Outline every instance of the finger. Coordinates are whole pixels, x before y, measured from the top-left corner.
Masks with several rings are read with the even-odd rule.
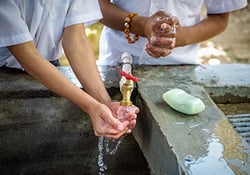
[[[121,131],[122,130],[126,127],[123,122],[122,124],[117,118],[113,117],[113,115],[106,115],[105,118],[105,122],[109,123],[107,124],[109,125],[113,128],[117,129]]]
[[[161,55],[157,54],[152,53],[146,46],[145,50],[150,56],[155,58],[159,58],[160,56]]]
[[[179,25],[179,21],[177,17],[176,16],[173,16],[165,18],[161,19],[165,21],[163,22],[165,22],[171,26],[175,26]]]
[[[169,17],[173,16],[169,13],[165,11],[161,10],[158,11],[152,16],[164,18],[165,17]]]
[[[175,48],[176,41],[176,38],[174,38],[172,43],[169,47],[170,51],[171,50]]]
[[[155,58],[165,57],[171,54],[172,52],[172,50],[168,50],[168,49],[161,48],[162,51],[161,52],[159,48],[158,51],[154,53],[153,53],[149,50],[145,49],[147,53],[151,56]]]
[[[154,22],[153,21],[152,27],[153,35],[160,36],[162,36],[164,33],[164,36],[169,36],[173,37],[176,32],[175,28],[176,26],[173,21],[168,18],[166,20],[165,18]]]
[[[174,38],[162,37],[160,37],[152,36],[149,42],[150,46],[156,46],[164,48],[168,48],[170,47],[174,40]]]
[[[126,132],[129,134],[133,131],[130,129]]]
[[[160,43],[159,47],[169,49],[167,50],[171,50],[175,48],[176,40],[176,38],[172,38],[160,37],[158,40],[159,44]]]
[[[114,135],[112,136],[123,134],[121,133],[126,133],[128,129],[129,123],[128,121],[128,124],[126,128],[123,128],[125,129],[121,131],[116,129],[110,128],[105,129],[104,133],[102,134],[106,136],[109,135]]]
[[[112,110],[110,111],[117,111],[120,106],[120,102],[112,102],[110,106],[108,107]]]
[[[154,15],[157,16],[169,16],[171,14],[166,14],[168,13],[162,10],[157,11]]]
[[[130,107],[132,108],[129,112],[137,114],[139,113],[139,108],[137,106],[133,105]]]
[[[140,111],[140,109],[136,106],[133,105],[134,108],[135,106],[135,112],[137,115]]]
[[[163,33],[173,33],[171,32],[172,30],[172,26],[164,22],[165,23],[161,23],[160,26],[160,32]]]
[[[131,111],[128,115],[128,120],[130,120],[128,121],[133,120],[137,118],[137,114],[136,114],[132,112]]]
[[[131,130],[135,128],[136,124],[136,120],[132,120],[130,123],[128,128],[130,129],[128,130]]]
[[[172,32],[173,30],[173,26],[170,25],[165,22],[161,21],[159,21],[155,23],[152,28],[153,32],[153,35],[158,36],[175,36],[171,33],[174,33]]]
[[[103,135],[104,137],[109,138],[118,139],[125,134],[128,133],[129,129],[127,127],[127,129],[117,134],[107,134]]]
[[[175,25],[179,25],[179,21],[178,17],[170,15],[166,16],[161,16],[161,19],[160,17],[158,21],[165,22],[170,25],[172,26]]]
[[[161,57],[165,57],[171,54],[172,52],[172,50],[168,49],[164,49],[161,53]]]
[[[179,26],[179,20],[176,16],[173,16],[171,17],[170,18],[172,22],[172,25]]]
[[[156,58],[163,56],[165,56],[169,55],[172,51],[171,49],[164,48],[150,45],[149,43],[147,46],[146,44],[146,48],[145,50],[149,53],[151,54]]]
[[[113,128],[109,125],[105,124],[107,125],[102,126],[102,127],[97,129],[96,127],[95,131],[95,135],[98,136],[105,136],[105,137],[109,136],[107,137],[112,136],[116,136],[127,132],[129,124],[129,121],[125,121],[123,122],[124,124],[125,125],[123,130],[118,130],[117,128]]]

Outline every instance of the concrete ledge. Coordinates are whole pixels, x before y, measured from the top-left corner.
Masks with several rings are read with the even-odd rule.
[[[237,96],[243,96],[249,100],[250,90],[250,65],[221,65],[217,66],[163,66],[151,67],[153,66],[137,67],[134,71],[135,75],[139,77],[138,90],[140,96],[135,103],[142,108],[138,119],[137,126],[133,133],[144,154],[147,159],[153,173],[157,175],[177,175],[181,174],[204,175],[220,175],[225,174],[230,175],[239,174],[250,174],[250,146],[239,135],[233,128],[225,116],[212,100],[205,88],[215,95],[223,95],[226,93],[234,94]],[[180,88],[203,100],[207,108],[198,115],[189,116],[180,113],[170,108],[162,99],[162,94],[171,88]]]

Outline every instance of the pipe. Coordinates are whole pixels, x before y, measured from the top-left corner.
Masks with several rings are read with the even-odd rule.
[[[121,71],[123,71],[128,74],[131,74],[132,76],[132,64],[133,60],[131,54],[127,52],[124,52],[122,55],[120,60],[121,64]],[[123,76],[122,75],[119,83],[120,87],[120,91],[122,92],[122,87],[125,82],[126,84],[126,78]],[[133,85],[131,93],[133,91],[134,85],[132,82]]]

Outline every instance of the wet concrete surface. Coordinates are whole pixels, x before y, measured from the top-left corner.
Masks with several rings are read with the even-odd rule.
[[[210,174],[219,175],[250,174],[250,147],[240,136],[234,129],[223,112],[218,107],[211,97],[219,99],[225,103],[232,102],[237,103],[242,100],[249,101],[250,91],[250,65],[226,65],[210,66],[206,65],[194,66],[175,66],[139,67],[133,70],[139,78],[138,87],[138,91],[141,97],[136,104],[143,107],[138,120],[134,135],[149,163],[152,170],[155,174],[181,174],[203,175]],[[178,112],[169,107],[162,99],[162,94],[173,88],[181,88],[194,96],[199,98],[205,103],[206,109],[197,115],[189,116]],[[163,164],[159,164],[162,160]]]

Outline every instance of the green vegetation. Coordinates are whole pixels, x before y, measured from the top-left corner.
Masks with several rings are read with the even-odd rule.
[[[96,58],[98,58],[99,50],[99,43],[100,33],[103,27],[103,25],[99,23],[96,23],[86,28],[86,33],[89,40],[89,42],[94,52]],[[69,65],[69,64],[65,55],[64,55],[60,58],[60,62],[62,66],[64,66]]]

